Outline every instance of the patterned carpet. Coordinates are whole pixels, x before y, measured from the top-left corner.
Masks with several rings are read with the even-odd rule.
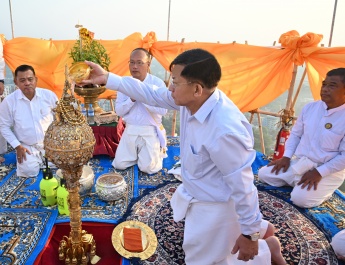
[[[16,162],[14,150],[10,148],[8,153],[3,156],[7,160],[0,165],[0,265],[19,264],[33,264],[33,262],[44,246],[54,224],[68,222],[70,217],[58,214],[57,206],[49,207],[44,207],[40,199],[39,187],[39,183],[42,178],[42,172],[35,178],[21,178],[16,175]],[[91,192],[82,196],[82,221],[100,222],[105,223],[117,224],[120,218],[122,218],[127,209],[128,205],[133,197],[137,197],[145,187],[151,188],[174,180],[174,176],[165,174],[169,168],[177,162],[174,159],[179,157],[179,153],[173,154],[179,151],[177,139],[170,139],[168,145],[170,149],[170,157],[164,160],[164,168],[156,174],[152,175],[148,175],[138,171],[137,166],[134,166],[122,171],[116,171],[124,177],[128,185],[125,196],[116,201],[110,202],[102,201],[95,192],[95,187],[93,187]],[[90,160],[89,164],[93,169],[95,176],[95,181],[103,174],[115,171],[111,164],[113,159],[105,155],[96,156]]]
[[[259,195],[260,207],[265,219],[273,223],[277,229],[276,234],[284,247],[283,252],[284,257],[289,264],[298,264],[302,265],[319,264],[338,264],[336,257],[326,237],[315,224],[293,206],[285,201],[274,196],[265,191],[259,191]],[[155,254],[147,260],[137,263],[150,265],[157,264],[184,264],[184,255],[182,247],[184,222],[174,223],[172,216],[172,211],[169,202],[179,183],[170,183],[143,196],[138,202],[133,205],[132,210],[128,215],[126,220],[137,220],[145,223],[155,230],[158,240],[158,246]]]
[[[156,252],[150,259],[140,262],[140,264],[154,264],[165,265],[184,264],[184,255],[182,247],[184,222],[176,223],[173,220],[169,201],[179,182],[166,172],[179,160],[179,143],[178,138],[169,138],[168,143],[168,158],[164,159],[163,169],[156,174],[149,175],[138,171],[136,166],[119,172],[125,179],[128,185],[128,191],[126,196],[115,202],[105,202],[99,199],[93,188],[92,192],[82,197],[82,221],[102,222],[115,224],[125,220],[139,220],[149,225],[156,233],[159,245]],[[261,210],[267,220],[271,221],[277,228],[276,234],[280,239],[284,248],[283,254],[289,264],[328,264],[332,265],[339,264],[329,244],[331,237],[340,230],[345,228],[345,196],[337,191],[330,200],[317,207],[309,209],[301,209],[292,205],[289,199],[290,188],[275,188],[264,185],[256,180],[254,184],[258,187]],[[35,258],[41,249],[55,223],[70,222],[68,217],[58,215],[56,207],[47,208],[42,206],[38,188],[41,174],[36,178],[17,178],[15,170],[15,159],[13,151],[5,155],[6,160],[5,164],[0,165],[0,212],[0,264],[33,264],[27,261]],[[96,179],[103,174],[114,171],[111,165],[112,159],[107,156],[97,156],[90,160]],[[259,152],[257,158],[252,167],[254,174],[262,166],[268,163]],[[123,265],[136,262],[123,259]]]
[[[333,235],[345,228],[345,197],[340,191],[336,191],[330,199],[318,207],[307,209],[303,209],[295,206],[291,203],[289,193],[290,195],[291,187],[274,188],[261,183],[256,178],[255,183],[259,191],[260,208],[265,218],[276,226],[276,234],[279,238],[283,247],[282,253],[288,264],[311,265],[329,265],[344,264],[342,261],[338,261],[329,243]],[[140,189],[140,197],[133,201],[131,207],[124,217],[124,220],[137,220],[147,224],[155,231],[158,239],[158,246],[155,254],[145,261],[131,260],[124,260],[123,265],[130,264],[140,264],[151,265],[156,264],[179,265],[184,264],[184,253],[182,249],[184,222],[174,223],[172,216],[172,211],[170,205],[170,200],[177,187],[180,182],[176,180],[173,182],[150,189]],[[262,166],[267,164],[268,162],[262,154],[258,153],[256,160],[252,167],[254,174],[257,174],[258,169]]]
[[[57,216],[57,212],[46,209],[28,209],[25,211],[18,209],[12,209],[0,208],[0,265],[14,264],[18,265],[27,264],[33,264],[35,259],[42,250],[46,243]]]

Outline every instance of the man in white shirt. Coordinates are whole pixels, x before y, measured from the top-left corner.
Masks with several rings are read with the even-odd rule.
[[[0,103],[2,102],[4,94],[4,87],[5,69],[5,64],[2,53],[2,44],[0,40]],[[5,139],[0,132],[0,155],[7,152],[7,143]],[[4,162],[5,159],[4,158],[0,156],[0,163]]]
[[[112,165],[116,168],[122,170],[134,165],[138,164],[139,169],[144,172],[150,174],[158,172],[162,167],[162,163],[166,149],[166,140],[165,131],[162,125],[162,116],[167,113],[167,109],[150,106],[135,100],[118,91],[115,108],[117,115],[121,116],[126,123],[126,127],[120,140]],[[148,51],[142,48],[136,48],[131,53],[129,63],[129,67],[132,77],[137,79],[154,88],[162,87],[166,85],[161,79],[148,73],[150,65],[150,55]]]
[[[56,107],[57,97],[52,91],[40,88],[36,88],[37,80],[33,67],[28,65],[22,65],[17,67],[14,73],[14,82],[19,89],[8,95],[0,105],[0,132],[9,144],[16,150],[17,162],[17,176],[28,177],[34,177],[38,175],[40,167],[43,162],[42,158],[44,153],[43,142],[45,133],[48,127],[53,120],[53,115],[52,110]]]
[[[307,104],[303,109],[292,129],[290,137],[286,142],[284,156],[280,159],[271,162],[266,166],[260,169],[258,175],[260,180],[273,186],[283,186],[288,185],[294,187],[291,193],[291,201],[296,205],[304,208],[315,207],[331,197],[334,191],[341,186],[345,178],[345,78],[345,68],[338,68],[328,72],[320,90],[321,100]]]
[[[185,261],[187,265],[208,265],[212,264],[225,265],[236,264],[243,261],[258,265],[271,264],[271,255],[265,240],[259,239],[262,220],[262,216],[259,209],[258,193],[253,181],[254,177],[251,167],[256,155],[253,145],[253,135],[251,126],[245,117],[228,97],[216,87],[221,77],[221,68],[215,57],[207,51],[200,49],[194,49],[183,52],[174,59],[170,66],[172,74],[172,82],[169,87],[169,91],[163,87],[153,89],[138,80],[127,77],[121,77],[105,71],[98,65],[91,62],[87,62],[93,69],[89,80],[84,80],[81,85],[93,83],[99,84],[106,83],[107,88],[117,90],[147,104],[180,111],[180,138],[181,170],[182,183],[175,192],[171,201],[175,222],[185,218],[185,224],[183,248],[185,253]]]

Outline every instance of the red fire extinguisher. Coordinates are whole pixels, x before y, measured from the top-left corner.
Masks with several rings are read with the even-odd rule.
[[[275,160],[279,159],[283,156],[285,149],[285,143],[289,137],[290,135],[290,130],[291,124],[288,123],[292,120],[290,119],[289,121],[285,123],[285,124],[280,130],[278,133],[276,141],[275,152],[274,150],[273,160]]]

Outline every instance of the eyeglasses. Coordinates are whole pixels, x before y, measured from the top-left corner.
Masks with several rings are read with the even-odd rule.
[[[170,82],[170,86],[175,87],[182,85],[185,85],[195,83],[190,81],[188,82],[183,82],[177,83],[179,82],[174,82],[172,79]]]
[[[129,61],[128,63],[130,64],[128,65],[135,66],[133,65],[142,66],[148,62],[139,61],[135,62],[136,61]]]

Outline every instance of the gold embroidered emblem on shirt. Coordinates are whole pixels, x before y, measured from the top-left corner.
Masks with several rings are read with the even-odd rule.
[[[326,123],[325,126],[326,129],[331,129],[332,128],[332,124],[330,123]]]

